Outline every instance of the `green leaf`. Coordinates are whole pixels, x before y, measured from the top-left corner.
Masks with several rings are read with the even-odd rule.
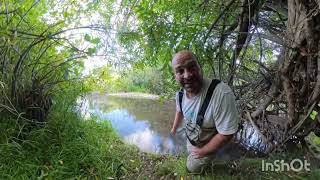
[[[87,41],[91,42],[91,39],[90,35],[86,34],[85,35],[84,39]]]
[[[95,38],[90,41],[90,42],[94,44],[99,44],[100,42],[100,38]]]
[[[95,48],[88,48],[88,51],[87,52],[89,56],[92,56],[95,52],[96,54],[97,49]]]
[[[317,145],[320,145],[320,137],[316,136],[315,136],[313,140],[313,143]]]
[[[310,118],[313,120],[315,120],[318,114],[318,112],[314,111],[312,111],[311,115],[310,113]]]
[[[64,18],[66,18],[70,15],[66,12],[64,12],[63,15]]]

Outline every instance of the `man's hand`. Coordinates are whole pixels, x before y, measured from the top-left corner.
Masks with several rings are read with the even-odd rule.
[[[176,128],[173,127],[170,132],[171,134],[171,135],[175,136],[176,132]]]
[[[194,147],[192,148],[191,152],[195,157],[196,158],[201,158],[205,156],[207,156],[212,153],[214,153],[216,152],[231,140],[233,136],[233,134],[231,135],[223,135],[218,133],[218,134],[213,137],[207,144],[200,148]]]
[[[201,158],[206,156],[207,154],[204,150],[203,148],[192,147],[192,148],[191,152],[196,159]]]

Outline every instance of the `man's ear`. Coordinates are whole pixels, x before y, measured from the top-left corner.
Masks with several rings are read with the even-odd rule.
[[[178,81],[176,74],[174,72],[174,77],[175,81]]]

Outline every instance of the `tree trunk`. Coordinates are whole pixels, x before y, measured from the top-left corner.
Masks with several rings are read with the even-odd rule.
[[[288,18],[286,36],[285,58],[283,63],[279,70],[281,75],[282,83],[285,94],[285,99],[287,103],[288,111],[288,123],[287,125],[290,130],[285,141],[289,138],[301,128],[303,123],[308,119],[309,114],[317,103],[319,102],[319,94],[320,78],[319,69],[320,63],[319,50],[320,22],[320,1],[296,0],[290,0],[288,3]]]

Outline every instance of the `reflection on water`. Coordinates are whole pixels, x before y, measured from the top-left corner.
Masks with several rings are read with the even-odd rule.
[[[178,135],[174,137],[169,135],[170,129],[174,118],[175,108],[175,104],[173,101],[169,102],[160,102],[159,100],[116,97],[113,97],[105,95],[93,95],[88,98],[89,113],[97,115],[101,120],[109,120],[113,126],[126,143],[137,145],[139,149],[145,152],[150,152],[160,154],[177,154],[185,152],[185,141],[183,136],[178,134]]]

